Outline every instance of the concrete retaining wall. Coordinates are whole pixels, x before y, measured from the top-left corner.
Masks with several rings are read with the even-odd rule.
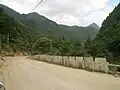
[[[52,56],[48,55],[35,55],[37,56],[32,56],[31,59],[33,59],[46,62],[55,64],[62,65],[68,67],[76,68],[80,69],[78,68],[85,69],[91,71],[95,71],[107,73],[109,72],[109,66],[108,68],[109,63],[105,60],[107,59],[101,58],[96,58],[96,59],[94,62],[92,57],[86,57],[85,56],[84,61],[82,57],[78,57],[74,58],[76,57],[73,57],[69,56],[71,57],[65,56],[56,56],[50,55]]]

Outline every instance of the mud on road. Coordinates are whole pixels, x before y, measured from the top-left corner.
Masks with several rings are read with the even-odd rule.
[[[54,65],[43,62],[31,60],[25,59],[25,57],[8,57],[10,58],[6,58],[6,61],[4,71],[4,85],[6,89],[7,90],[120,90],[120,78],[117,78],[110,75],[86,71],[77,69],[73,69],[65,67]]]

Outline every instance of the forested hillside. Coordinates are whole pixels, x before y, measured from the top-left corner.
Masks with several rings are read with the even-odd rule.
[[[109,57],[108,59],[115,63],[120,62],[120,58],[119,60],[120,56],[120,4],[116,7],[115,8],[112,13],[111,12],[107,18],[106,18],[102,24],[102,26],[96,39],[96,42],[97,40],[100,46],[99,50],[107,56]]]
[[[58,38],[62,38],[63,36],[67,39],[78,41],[84,41],[88,39],[88,37],[94,38],[98,32],[99,29],[97,29],[93,27],[86,27],[72,26],[60,25],[55,22],[50,20],[43,16],[42,16],[35,12],[27,14],[20,14],[15,11],[11,9],[6,6],[0,4],[0,8],[3,8],[5,13],[8,14],[8,15],[16,20],[20,21],[21,22],[32,29],[35,33],[37,33],[41,36],[50,36]]]
[[[0,9],[0,52],[2,48],[2,50],[5,50],[9,52],[14,51],[12,52],[27,51],[25,52],[29,51],[30,47],[30,44],[33,40],[34,42],[35,36],[31,29],[26,26],[20,22],[15,20],[7,15],[7,14],[4,13],[3,9]]]

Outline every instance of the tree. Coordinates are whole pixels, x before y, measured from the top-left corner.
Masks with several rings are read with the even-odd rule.
[[[83,44],[85,43],[81,44],[81,56],[83,57],[83,61],[86,53],[85,45]]]
[[[93,61],[95,61],[95,59],[98,53],[98,45],[96,41],[92,41],[89,37],[88,39],[85,43],[84,46],[86,50],[86,52],[92,56],[93,57]]]
[[[28,45],[27,46],[29,49],[31,55],[32,55],[34,51],[33,50],[33,46],[36,40],[37,39],[34,39],[33,35],[34,37],[34,35],[31,29],[29,29],[28,41]]]
[[[81,45],[82,47],[81,42],[73,42],[72,45],[72,51],[71,52],[73,56],[80,56],[81,52]]]
[[[60,44],[59,49],[62,53],[63,56],[68,54],[69,53],[70,43],[68,40],[63,39],[60,43],[59,46]]]
[[[105,56],[108,62],[109,61],[110,63],[114,63],[114,58],[112,52],[109,52],[107,49],[106,51],[106,55]]]
[[[1,50],[2,42],[2,35],[0,33],[0,52],[1,54]]]
[[[87,53],[91,53],[90,52],[92,41],[89,37],[85,43],[84,42],[84,47],[87,52]]]
[[[39,52],[44,53],[48,53],[50,51],[51,41],[49,38],[45,37],[41,37],[41,38],[37,40],[34,46],[34,49],[38,51]]]
[[[92,43],[91,45],[90,52],[91,56],[92,54],[93,60],[94,62],[97,55],[98,51],[97,44],[96,43]]]

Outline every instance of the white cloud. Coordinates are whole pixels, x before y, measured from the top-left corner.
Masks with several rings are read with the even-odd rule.
[[[60,24],[75,25],[88,25],[94,22],[100,25],[102,22],[108,15],[113,9],[113,6],[106,4],[110,1],[108,0],[43,0],[43,1],[40,5],[35,11],[39,12],[38,13],[43,15],[55,21]],[[31,11],[35,6],[38,2],[38,0],[10,0],[12,1],[6,0],[1,0],[1,3],[6,5],[21,13],[27,13],[31,12]]]
[[[53,20],[61,24],[62,23],[64,22],[64,24],[70,23],[68,24],[73,26],[74,25],[78,25],[79,23],[79,21],[77,20],[78,19],[73,16],[68,14],[61,13],[63,14],[56,15],[58,16],[52,18]],[[74,23],[73,24],[73,22],[74,22]]]

